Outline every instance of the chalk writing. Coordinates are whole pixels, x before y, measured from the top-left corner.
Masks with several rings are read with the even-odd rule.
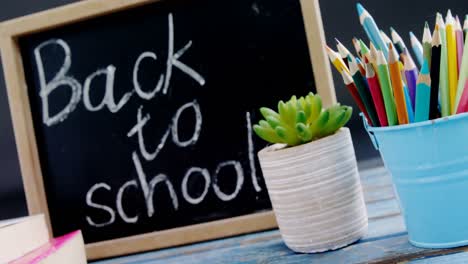
[[[199,72],[182,61],[182,57],[195,45],[190,39],[181,49],[175,50],[175,38],[174,19],[172,14],[168,14],[168,38],[167,59],[165,63],[165,72],[157,72],[141,68],[149,67],[144,61],[158,62],[156,51],[148,50],[138,55],[137,60],[132,60],[133,66],[130,83],[134,86],[128,88],[120,98],[115,98],[114,91],[118,68],[112,64],[97,69],[86,77],[82,83],[70,73],[72,62],[72,50],[64,39],[51,39],[40,44],[34,50],[40,85],[40,96],[42,104],[42,122],[48,127],[56,125],[66,120],[82,100],[84,110],[91,112],[106,110],[112,115],[122,111],[131,100],[140,98],[142,102],[136,110],[136,124],[122,124],[130,129],[123,136],[139,145],[128,154],[137,175],[135,179],[129,179],[118,188],[103,182],[92,185],[86,194],[85,201],[90,210],[85,218],[88,225],[97,228],[112,225],[118,216],[126,224],[136,224],[143,217],[141,212],[133,213],[123,206],[129,204],[124,201],[131,194],[136,193],[146,207],[146,217],[157,216],[159,212],[153,201],[159,196],[168,194],[171,202],[170,210],[179,211],[183,202],[185,206],[193,206],[203,203],[211,189],[215,198],[225,202],[233,200],[238,196],[244,185],[245,175],[249,175],[256,193],[261,191],[256,172],[250,113],[246,112],[247,140],[247,154],[248,164],[245,169],[240,160],[217,161],[217,164],[205,167],[189,166],[183,175],[170,175],[170,172],[160,172],[148,177],[144,168],[152,162],[156,161],[168,144],[176,145],[180,152],[195,146],[203,135],[203,108],[195,98],[180,105],[166,125],[156,117],[163,133],[156,135],[143,132],[153,119],[146,107],[151,102],[153,108],[160,98],[168,95],[174,68],[193,79],[199,87],[205,86],[206,80]],[[68,102],[59,112],[51,113],[49,108],[52,104],[50,95],[58,89],[69,89]],[[60,69],[47,81],[44,59],[53,51],[55,60],[60,60]],[[224,188],[222,183],[228,175],[235,175],[235,186]],[[140,83],[148,72],[157,77],[157,83]],[[115,203],[107,205],[95,198],[110,195],[115,198]],[[191,131],[184,122],[186,117],[194,121]],[[181,177],[182,181],[175,186],[171,177]],[[202,186],[201,192],[195,192],[192,186]],[[95,98],[94,93],[103,95],[99,98]],[[201,184],[188,184],[194,181]],[[183,123],[184,131],[180,131]],[[98,191],[100,196],[95,196]],[[94,91],[105,91],[100,93]]]

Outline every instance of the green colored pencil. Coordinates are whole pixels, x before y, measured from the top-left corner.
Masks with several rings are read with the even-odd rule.
[[[422,42],[423,48],[423,56],[424,60],[428,61],[429,70],[431,67],[431,58],[432,42],[432,38],[428,22],[425,22],[425,24]]]
[[[365,58],[363,57],[367,57],[369,59],[368,57],[370,53],[370,50],[364,42],[360,39],[359,41],[361,54],[363,59]]]
[[[395,103],[391,86],[390,77],[388,66],[385,57],[384,53],[381,51],[377,51],[377,70],[380,84],[384,101],[386,113],[387,114],[388,124],[390,126],[398,125],[398,121],[396,112]]]

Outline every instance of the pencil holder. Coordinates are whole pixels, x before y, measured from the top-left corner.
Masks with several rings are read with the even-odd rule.
[[[405,125],[386,127],[370,127],[363,116],[364,125],[376,149],[380,151],[386,167],[392,176],[408,232],[410,243],[416,246],[426,248],[447,248],[468,245],[468,113],[438,119]]]

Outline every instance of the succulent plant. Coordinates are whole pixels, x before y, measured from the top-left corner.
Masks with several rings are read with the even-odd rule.
[[[261,138],[271,143],[283,143],[289,146],[294,146],[306,143],[332,134],[347,123],[352,114],[352,108],[348,106],[343,106],[339,104],[335,104],[327,109],[322,109],[322,101],[319,95],[315,95],[310,92],[307,96],[298,98],[292,96],[290,100],[286,102],[280,101],[278,104],[278,112],[263,106],[260,111],[264,118],[264,120],[259,121],[259,124],[253,126],[255,133]]]

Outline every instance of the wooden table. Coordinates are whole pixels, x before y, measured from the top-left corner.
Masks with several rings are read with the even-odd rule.
[[[345,248],[329,252],[317,254],[296,254],[287,248],[282,241],[278,230],[262,232],[179,247],[96,262],[98,264],[162,263],[166,264],[181,263],[198,263],[202,264],[221,263],[345,263],[392,263],[405,262],[421,264],[426,263],[468,263],[468,247],[451,249],[424,249],[415,247],[408,243],[404,222],[393,189],[391,178],[383,167],[361,170],[361,178],[368,210],[369,226],[367,235],[359,241]]]

